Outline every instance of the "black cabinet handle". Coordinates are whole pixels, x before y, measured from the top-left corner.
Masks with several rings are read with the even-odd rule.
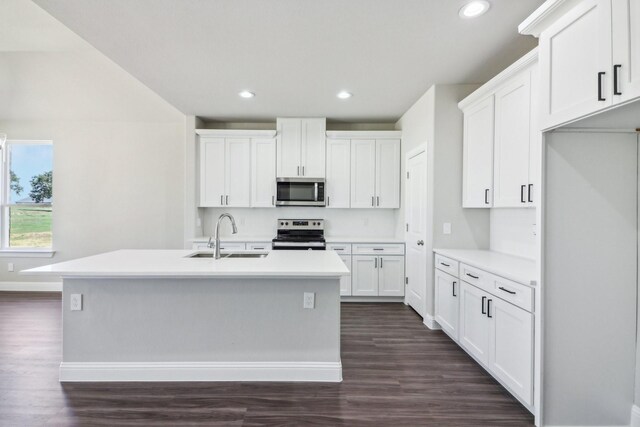
[[[458,295],[455,292],[455,286],[457,282],[455,281],[453,281],[452,284],[452,296],[456,297]]]
[[[489,299],[487,302],[487,316],[490,318],[494,317],[492,316],[491,315],[491,307],[490,305],[492,301],[492,299]]]
[[[528,202],[532,203],[533,202],[532,197],[532,192],[533,184],[529,184],[528,187]]]
[[[598,75],[598,101],[604,101],[607,99],[602,96],[602,77],[607,73],[603,72],[599,72]]]
[[[486,296],[482,296],[482,303],[481,301],[482,307],[482,314],[487,314],[485,310],[485,302],[487,298]]]
[[[450,267],[450,265],[442,262],[440,264],[446,267]]]
[[[485,189],[485,204],[489,204],[488,197],[489,189]]]
[[[503,287],[499,287],[499,289],[510,294],[514,295],[517,293],[513,291],[508,290]]]
[[[521,185],[521,203],[525,203],[524,193],[526,185]]]
[[[380,268],[383,268],[383,259],[384,258],[380,257]]]
[[[613,67],[614,87],[614,95],[622,95],[622,93],[619,89],[619,70],[622,66],[621,64],[617,64]]]
[[[479,277],[477,276],[475,276],[469,273],[466,273],[466,275],[470,277],[475,279],[479,279]]]

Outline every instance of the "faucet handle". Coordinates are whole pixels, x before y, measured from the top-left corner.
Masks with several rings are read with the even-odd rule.
[[[212,237],[209,237],[209,239],[207,245],[208,248],[214,248],[214,243],[212,243]]]

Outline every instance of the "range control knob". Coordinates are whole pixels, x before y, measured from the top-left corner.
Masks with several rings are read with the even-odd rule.
[[[280,225],[283,226],[284,224],[284,222],[280,222]]]

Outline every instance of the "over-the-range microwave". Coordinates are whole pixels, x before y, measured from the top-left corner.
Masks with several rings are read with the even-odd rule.
[[[321,178],[301,178],[277,178],[276,183],[276,206],[314,206],[325,207],[325,180]]]

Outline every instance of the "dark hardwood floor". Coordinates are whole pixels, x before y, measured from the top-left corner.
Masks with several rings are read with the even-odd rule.
[[[419,316],[404,304],[342,304],[342,357],[344,381],[338,384],[318,383],[68,383],[63,385],[58,382],[58,367],[61,357],[61,294],[0,292],[0,426],[40,426],[99,425],[120,426],[191,425],[252,426],[279,425],[293,426],[314,425],[339,426],[524,426],[533,425],[533,417],[462,350],[440,331],[431,331],[424,327]]]

